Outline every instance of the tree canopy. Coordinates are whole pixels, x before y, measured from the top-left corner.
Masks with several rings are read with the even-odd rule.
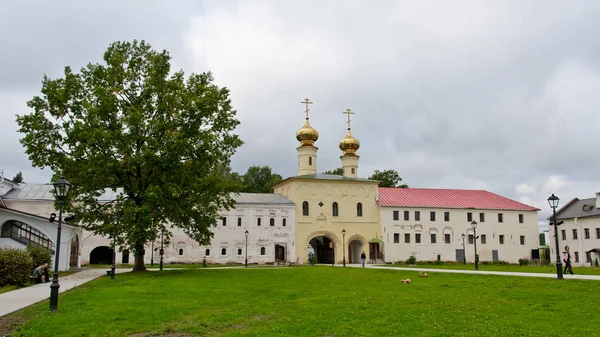
[[[14,183],[22,183],[23,181],[23,175],[21,171],[19,171],[12,179],[11,181]]]
[[[402,179],[396,170],[389,169],[383,171],[375,170],[373,174],[368,179],[375,180],[380,180],[379,187],[393,187],[408,188],[408,185],[404,184],[399,185]]]
[[[119,215],[117,243],[136,252],[134,270],[143,270],[144,243],[155,240],[163,230],[168,238],[167,224],[181,228],[189,236],[202,244],[209,243],[212,236],[210,227],[216,224],[218,210],[231,207],[234,201],[228,193],[240,186],[223,174],[233,155],[242,142],[233,131],[239,123],[232,108],[228,89],[215,86],[211,73],[191,74],[186,78],[183,71],[171,72],[170,57],[168,51],[157,51],[143,41],[112,43],[105,52],[102,64],[88,64],[77,73],[67,66],[63,78],[53,79],[43,76],[41,96],[36,96],[27,103],[34,112],[16,117],[22,135],[21,142],[35,167],[51,167],[54,172],[54,179],[64,175],[73,185],[67,210],[74,213],[81,226],[98,234],[105,235],[112,232],[112,215]],[[99,200],[106,189],[114,191],[117,196],[114,201]]]
[[[337,168],[333,170],[324,171],[323,174],[336,175],[343,175],[343,168]]]
[[[241,180],[244,186],[242,191],[249,193],[273,193],[273,187],[283,180],[281,175],[272,172],[272,170],[269,166],[265,165],[263,166],[250,166],[246,172],[242,177],[241,175]]]

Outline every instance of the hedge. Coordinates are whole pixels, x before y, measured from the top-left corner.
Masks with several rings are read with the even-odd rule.
[[[20,286],[24,286],[29,282],[29,277],[32,273],[33,260],[32,259],[26,250],[10,248],[0,248],[0,286],[13,285]]]
[[[32,262],[32,266],[34,269],[43,264],[48,263],[50,269],[52,265],[52,258],[49,250],[40,246],[29,245],[27,247],[27,251],[31,257],[33,261]]]

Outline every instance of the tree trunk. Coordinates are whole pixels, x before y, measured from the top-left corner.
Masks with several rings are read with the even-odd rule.
[[[144,251],[143,244],[139,244],[135,246],[135,257],[133,271],[145,271],[146,269],[144,262]]]

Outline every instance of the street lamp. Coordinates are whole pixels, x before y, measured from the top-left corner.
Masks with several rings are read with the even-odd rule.
[[[160,254],[160,269],[162,272],[163,268],[163,259],[164,251],[163,247],[164,235],[164,229],[165,228],[161,229],[161,247],[159,252]]]
[[[471,223],[471,226],[473,230],[474,247],[475,255],[475,270],[478,270],[478,266],[479,258],[478,258],[476,242],[478,237],[477,236],[476,234],[477,222],[473,220]]]
[[[247,268],[248,264],[248,258],[247,249],[248,237],[249,233],[247,229],[245,232],[245,239],[246,237],[245,246],[245,268]]]
[[[465,238],[466,236],[464,232],[461,236],[462,238],[463,254],[463,264],[467,265],[466,264],[466,253],[465,242]]]
[[[119,222],[119,216],[117,215],[112,216],[114,228],[113,231],[113,255],[111,271],[111,280],[115,281],[114,280],[115,276],[116,253],[116,244],[117,226]]]
[[[562,280],[563,278],[562,264],[561,262],[559,250],[558,231],[558,226],[562,224],[563,220],[557,223],[556,213],[556,209],[559,203],[559,198],[553,194],[547,199],[550,206],[553,210],[553,220],[552,224],[554,224],[555,232],[556,257],[557,280]]]
[[[57,234],[56,247],[56,251],[54,265],[54,270],[52,283],[50,286],[51,290],[50,299],[50,311],[57,311],[58,303],[58,298],[59,290],[60,286],[58,280],[58,270],[61,240],[62,220],[62,213],[64,204],[64,200],[67,196],[70,189],[71,185],[63,176],[60,179],[53,183],[55,190],[55,195],[59,202],[59,216]]]
[[[343,266],[344,268],[346,264],[345,255],[345,247],[346,249],[345,242],[345,238],[346,230],[344,229],[342,230],[343,240]]]

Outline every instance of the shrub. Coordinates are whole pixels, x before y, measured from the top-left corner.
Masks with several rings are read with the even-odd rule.
[[[539,266],[541,264],[541,260],[539,259],[532,259],[531,262],[532,265]]]
[[[406,264],[409,265],[415,265],[417,261],[416,257],[415,255],[411,255],[406,261]]]
[[[21,286],[26,285],[32,272],[32,259],[26,251],[21,249],[5,248],[0,248],[0,286],[12,285]]]
[[[440,265],[444,264],[444,262],[440,260],[435,260],[434,264],[436,265]]]
[[[493,264],[496,265],[510,265],[510,263],[506,261],[498,260],[500,261],[494,261]]]
[[[595,260],[595,264],[594,262],[595,266],[595,267],[599,267],[599,262],[597,257]]]
[[[40,246],[28,245],[27,250],[32,259],[32,266],[34,269],[43,264],[48,263],[50,269],[52,265],[52,259],[50,251]]]
[[[518,261],[519,266],[525,266],[529,265],[530,261],[528,259],[524,258],[520,258]]]

